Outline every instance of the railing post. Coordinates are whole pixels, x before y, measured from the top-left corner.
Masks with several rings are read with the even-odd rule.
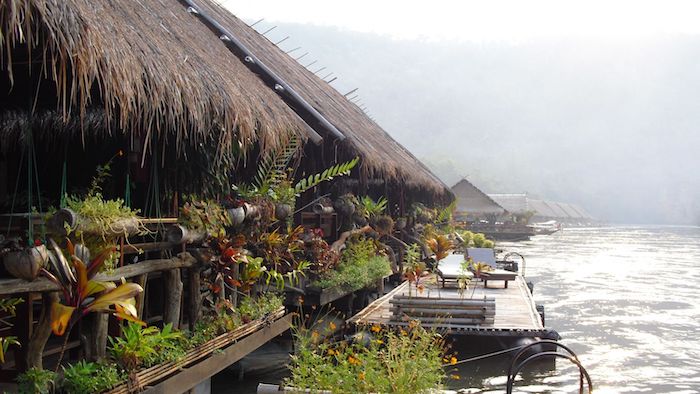
[[[171,323],[174,330],[179,328],[182,299],[183,284],[181,278],[180,269],[171,269],[173,270],[164,271],[163,274],[166,295],[165,299],[164,314],[163,319],[165,324]]]

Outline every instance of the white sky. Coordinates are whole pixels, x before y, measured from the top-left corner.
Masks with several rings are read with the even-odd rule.
[[[518,41],[546,37],[639,38],[653,36],[679,34],[700,34],[700,0],[589,0],[579,1],[557,0],[483,0],[479,1],[443,0],[414,1],[378,0],[297,0],[218,0],[239,17],[249,20],[264,18],[267,26],[276,21],[336,26],[356,31],[377,33],[404,39],[487,41]]]

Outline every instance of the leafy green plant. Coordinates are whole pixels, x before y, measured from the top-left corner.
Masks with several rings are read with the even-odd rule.
[[[58,375],[53,371],[36,368],[31,368],[16,377],[16,381],[18,385],[18,392],[21,394],[48,394],[52,392],[55,387]]]
[[[226,227],[231,225],[231,220],[225,209],[219,204],[212,200],[196,200],[192,199],[192,201],[186,202],[180,211],[180,223],[185,227],[192,230],[204,233],[212,237],[219,238],[225,236],[226,232]]]
[[[5,363],[5,355],[9,349],[10,346],[20,346],[19,342],[15,336],[9,336],[5,337],[0,337],[0,363]],[[0,311],[10,314],[11,316],[15,316],[16,312],[16,306],[24,301],[18,298],[7,298],[5,299],[0,299]]]
[[[105,391],[115,386],[124,380],[124,378],[114,365],[109,365],[98,363],[84,361],[80,361],[64,369],[62,386],[65,392],[70,393],[97,393]]]
[[[359,200],[360,204],[358,208],[359,213],[366,219],[370,220],[371,219],[382,214],[388,205],[388,201],[382,196],[376,202],[368,196],[364,196]]]
[[[409,296],[411,296],[411,286],[412,284],[416,286],[416,291],[419,291],[418,282],[426,268],[426,264],[421,259],[421,255],[420,248],[418,244],[413,243],[405,250],[403,271],[404,277],[409,283],[408,285],[409,289]]]
[[[314,284],[316,286],[324,289],[327,288],[338,287],[349,291],[363,288],[373,284],[379,279],[391,273],[391,268],[389,260],[385,256],[380,253],[375,241],[362,237],[347,242],[347,247],[341,255],[339,263],[335,269],[324,272]]]
[[[144,366],[148,367],[163,361],[163,354],[166,353],[172,355],[172,351],[178,349],[178,340],[182,338],[182,333],[172,330],[172,324],[166,324],[161,331],[156,326],[143,327],[138,324],[130,323],[124,327],[121,337],[109,338],[110,344],[109,350],[110,354],[122,367],[128,371],[134,370]]]
[[[274,293],[267,292],[255,297],[244,297],[236,309],[236,313],[240,316],[241,320],[245,323],[258,319],[281,308],[283,304],[283,297]]]
[[[306,178],[300,180],[294,187],[295,190],[298,195],[316,186],[322,182],[333,179],[334,177],[346,175],[350,174],[350,171],[356,166],[359,161],[359,157],[357,157],[345,163],[338,164],[327,169],[320,173],[314,175],[310,175]]]
[[[335,393],[414,393],[431,392],[440,388],[446,376],[443,366],[443,354],[446,347],[441,336],[412,323],[408,328],[394,331],[375,326],[371,328],[372,334],[364,333],[365,343],[342,341],[338,343],[317,343],[318,332],[298,328],[295,332],[296,348],[290,367],[291,377],[285,380],[285,385],[300,390],[329,390]]]

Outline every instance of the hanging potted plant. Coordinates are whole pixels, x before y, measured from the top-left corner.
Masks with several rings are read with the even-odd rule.
[[[345,217],[350,217],[356,212],[356,207],[359,203],[356,196],[355,197],[352,193],[348,193],[343,195],[336,199],[333,205],[336,211],[341,215]]]
[[[273,186],[271,194],[274,204],[274,217],[279,221],[285,220],[292,215],[296,203],[297,193],[289,180],[285,178],[277,184]]]
[[[5,253],[3,257],[3,261],[5,268],[13,277],[30,281],[36,280],[41,270],[48,262],[48,252],[45,245],[39,244],[32,247],[21,249],[10,250]]]
[[[223,237],[226,233],[225,227],[232,225],[228,212],[220,205],[213,201],[192,201],[185,203],[180,212],[180,224],[173,226],[168,229],[167,236],[168,240],[173,243],[187,243],[200,242],[207,238],[218,238]]]

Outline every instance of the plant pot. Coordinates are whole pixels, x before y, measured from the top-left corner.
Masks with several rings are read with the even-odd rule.
[[[333,213],[334,211],[333,207],[329,206],[326,206],[320,203],[317,203],[313,205],[312,209],[314,213],[319,214],[324,214]]]
[[[243,207],[245,212],[245,220],[253,220],[251,221],[259,220],[261,216],[261,212],[259,207],[255,205],[247,204],[249,203],[244,203]]]
[[[187,243],[187,244],[191,243],[200,242],[206,239],[207,234],[203,232],[189,229],[180,225],[173,225],[168,228],[166,232],[166,237],[169,242],[177,244]]]
[[[50,231],[58,235],[63,236],[67,236],[67,228],[70,228],[72,232],[77,227],[79,219],[77,213],[72,210],[68,208],[63,208],[54,213],[54,215],[49,219],[47,224]]]
[[[334,202],[334,208],[341,216],[350,217],[355,213],[356,208],[354,204],[346,198],[341,197]]]
[[[234,226],[241,224],[245,220],[246,216],[246,212],[244,208],[243,207],[239,207],[237,208],[229,209],[227,210],[229,218]]]
[[[274,215],[276,219],[280,221],[284,220],[291,215],[292,211],[292,207],[289,204],[279,203],[275,205],[275,213]]]
[[[399,230],[401,230],[405,228],[407,224],[407,220],[405,217],[401,217],[397,219],[395,223],[395,228]]]
[[[44,267],[48,260],[48,251],[44,245],[38,246],[18,251],[13,251],[6,254],[3,259],[5,269],[13,276],[17,278],[32,281],[37,278],[41,268]]]
[[[363,216],[357,212],[352,215],[353,220],[357,226],[362,227],[366,226],[368,223],[367,219]]]

